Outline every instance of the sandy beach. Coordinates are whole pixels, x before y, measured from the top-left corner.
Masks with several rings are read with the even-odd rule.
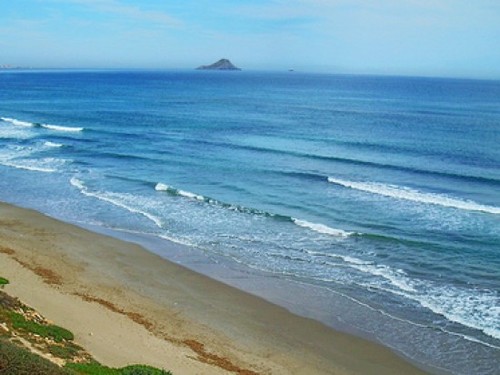
[[[98,361],[110,366],[122,366],[136,362],[170,370],[175,374],[418,374],[424,373],[386,348],[363,339],[335,331],[318,322],[297,316],[280,307],[189,270],[151,253],[136,245],[98,234],[58,221],[39,213],[0,203],[0,275],[12,281],[7,291],[36,309],[50,320],[74,332],[76,341],[91,353]]]

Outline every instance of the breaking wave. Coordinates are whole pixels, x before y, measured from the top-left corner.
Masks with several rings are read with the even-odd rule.
[[[332,228],[322,224],[308,222],[308,221],[292,218],[292,221],[297,225],[301,227],[306,228],[319,233],[339,237],[347,237],[353,234],[353,232],[349,232],[339,229]]]
[[[43,128],[56,131],[71,132],[80,132],[84,130],[84,128],[82,127],[69,127],[57,125],[43,124],[39,125]]]
[[[34,127],[35,125],[35,124],[28,122],[21,121],[16,119],[3,117],[0,117],[0,118],[2,121],[10,123],[17,126],[30,127]]]
[[[54,148],[59,148],[63,146],[63,144],[53,142],[49,141],[45,141],[47,142],[44,142],[44,146]]]
[[[17,126],[40,128],[56,131],[69,132],[80,132],[85,129],[82,127],[70,127],[58,125],[44,124],[30,122],[22,121],[17,119],[4,117],[0,117],[0,120],[10,123]]]
[[[408,187],[372,182],[358,182],[339,179],[332,177],[328,177],[328,182],[348,188],[383,196],[412,201],[420,203],[436,205],[464,210],[477,211],[494,214],[500,214],[500,207],[485,205],[469,200],[464,200],[448,196],[443,194],[429,193],[419,191]]]
[[[226,203],[209,197],[178,189],[163,183],[157,183],[154,190],[158,191],[165,192],[173,196],[178,196],[221,207],[233,211],[248,214],[267,217],[286,222],[290,222],[300,227],[308,229],[321,234],[336,237],[347,237],[354,233],[329,227],[323,224],[314,223],[284,215],[282,215],[271,213],[265,211],[233,204]]]
[[[152,221],[157,227],[162,228],[162,220],[158,217],[138,208],[134,207],[126,202],[127,201],[122,194],[107,192],[98,192],[90,191],[84,182],[73,176],[70,180],[70,184],[80,190],[81,193],[86,196],[95,198],[105,202],[109,203],[126,210],[132,213],[141,215]]]
[[[1,161],[0,160],[0,164],[9,167],[37,172],[52,173],[57,171],[57,169],[48,167],[40,166],[38,161],[38,165],[37,166],[36,161],[32,161],[30,164],[28,161],[23,162]]]
[[[378,289],[407,298],[415,302],[437,314],[443,316],[449,321],[457,323],[467,327],[481,331],[486,335],[496,339],[500,339],[500,328],[498,324],[498,308],[500,299],[497,291],[489,290],[468,289],[456,286],[437,285],[433,282],[410,277],[404,270],[347,255],[314,251],[307,251],[310,255],[340,259],[343,265],[361,272],[371,277],[368,281],[358,283],[369,289]],[[465,335],[459,334],[464,338],[490,347],[499,348],[497,345]],[[335,266],[340,265],[336,261]]]

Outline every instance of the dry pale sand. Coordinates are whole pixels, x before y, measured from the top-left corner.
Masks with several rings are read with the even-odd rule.
[[[337,332],[315,321],[297,316],[280,307],[167,261],[135,245],[91,232],[50,218],[36,212],[0,203],[0,275],[12,281],[6,291],[33,307],[49,319],[73,331],[77,341],[102,363],[113,366],[141,363],[172,370],[174,374],[221,374],[228,373],[251,374],[421,374],[424,373],[383,347],[353,336]]]

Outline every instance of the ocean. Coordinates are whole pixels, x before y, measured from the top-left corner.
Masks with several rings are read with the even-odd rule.
[[[41,211],[56,218],[144,244],[147,248],[169,259],[256,294],[330,326],[384,344],[419,365],[437,374],[498,374],[500,360],[500,81],[455,79],[257,72],[162,71],[60,71],[0,71],[0,200]]]

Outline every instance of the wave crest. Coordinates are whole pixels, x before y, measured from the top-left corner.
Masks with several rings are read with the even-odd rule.
[[[353,232],[349,232],[339,229],[332,228],[327,226],[323,224],[316,223],[312,223],[307,221],[294,218],[291,220],[297,225],[301,227],[309,229],[319,233],[337,237],[347,237],[353,234]]]
[[[17,119],[5,117],[0,117],[0,120],[10,123],[17,126],[30,127],[37,127],[55,131],[72,132],[80,132],[85,129],[82,127],[71,127],[58,125],[44,124],[35,123],[23,121]]]
[[[168,192],[173,195],[177,195],[192,199],[194,199],[200,201],[205,201],[209,202],[211,200],[201,195],[195,194],[187,191],[181,190],[176,189],[168,185],[162,183],[158,183],[155,187],[156,192],[157,191],[163,191]]]
[[[49,141],[45,141],[47,142],[44,142],[44,146],[54,148],[58,148],[63,147],[63,144],[53,142]]]
[[[56,125],[44,124],[39,125],[43,128],[56,131],[71,132],[80,132],[84,130],[84,128],[82,127],[71,127]]]
[[[0,161],[0,165],[1,164],[5,166],[17,169],[27,170],[31,171],[47,173],[53,173],[57,171],[57,169],[40,166],[38,166],[34,163],[30,164],[24,163],[17,163],[6,161]]]
[[[33,123],[28,122],[17,120],[17,119],[2,117],[0,117],[0,118],[2,121],[10,123],[17,126],[29,127],[33,127],[36,125]]]
[[[500,214],[500,207],[484,205],[470,200],[464,200],[452,197],[442,194],[422,192],[408,187],[372,182],[358,182],[339,179],[332,177],[328,177],[328,182],[341,186],[352,189],[392,198],[412,201],[420,203],[436,205],[470,211],[477,211],[494,214]]]

